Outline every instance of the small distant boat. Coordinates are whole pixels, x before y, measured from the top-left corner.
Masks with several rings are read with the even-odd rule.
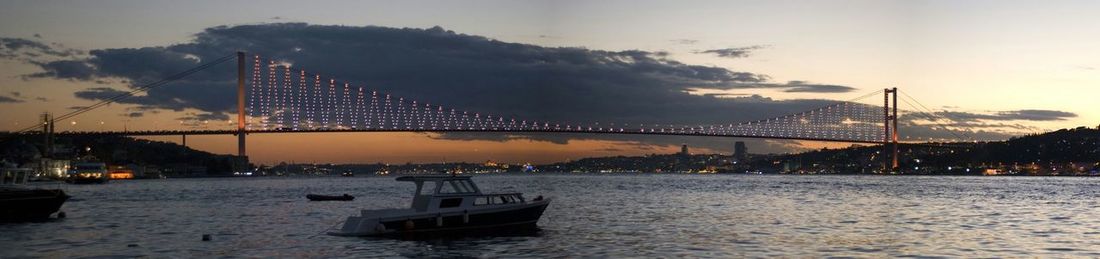
[[[354,175],[353,171],[349,170],[345,170],[341,175],[341,176],[346,177],[353,177]]]
[[[468,176],[453,176],[433,175],[431,176],[404,176],[396,178],[397,181],[413,182],[416,186],[411,207],[402,209],[361,210],[359,215],[348,217],[340,230],[328,234],[339,236],[413,236],[449,233],[457,234],[493,232],[508,232],[535,229],[538,220],[551,200],[539,196],[532,200],[525,199],[521,193],[482,193]]]
[[[347,194],[339,195],[336,196],[332,195],[307,194],[306,196],[308,200],[315,201],[349,201],[354,200],[354,196],[351,196]]]

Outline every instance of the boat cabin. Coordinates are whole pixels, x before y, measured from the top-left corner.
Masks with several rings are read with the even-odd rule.
[[[521,193],[499,193],[483,194],[477,186],[471,181],[470,176],[455,176],[433,175],[431,176],[406,176],[398,177],[396,181],[409,181],[415,183],[416,189],[411,207],[417,212],[452,209],[469,208],[473,206],[479,206],[521,203],[526,202]]]

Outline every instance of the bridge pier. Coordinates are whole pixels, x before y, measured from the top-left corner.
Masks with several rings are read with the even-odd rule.
[[[250,169],[247,155],[246,154],[246,128],[245,105],[245,68],[246,70],[245,60],[246,56],[244,52],[238,51],[237,54],[237,91],[238,125],[237,129],[238,147],[238,154],[235,169],[238,172],[247,171]]]
[[[897,106],[897,98],[898,90],[895,86],[894,88],[886,88],[884,91],[884,113],[885,117],[884,124],[883,155],[884,159],[883,164],[883,173],[894,172],[899,168],[898,157]]]

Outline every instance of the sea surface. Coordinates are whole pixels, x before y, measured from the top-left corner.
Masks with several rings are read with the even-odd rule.
[[[39,223],[0,224],[0,257],[99,258],[121,257],[184,258],[254,257],[676,257],[1100,257],[1100,178],[1036,177],[802,176],[790,175],[649,175],[544,174],[475,176],[475,180],[484,191],[523,191],[529,199],[539,194],[554,199],[539,222],[539,232],[500,236],[484,236],[423,240],[341,237],[322,234],[362,208],[407,207],[411,200],[413,184],[394,181],[392,177],[239,178],[112,181],[105,185],[60,185],[74,197],[61,208],[68,217]],[[309,193],[356,195],[352,202],[309,202],[303,197]],[[202,241],[203,234],[211,234],[212,241]]]

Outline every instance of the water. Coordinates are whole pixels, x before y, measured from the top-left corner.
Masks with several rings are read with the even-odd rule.
[[[807,257],[838,256],[873,257],[891,256],[1002,257],[1100,257],[1100,178],[830,176],[691,175],[495,175],[474,178],[484,190],[525,192],[529,198],[540,194],[554,199],[539,223],[541,231],[529,235],[410,241],[379,238],[355,238],[318,235],[361,208],[408,207],[412,184],[393,181],[392,177],[310,178],[188,179],[114,181],[106,185],[64,186],[74,198],[63,207],[69,218],[49,222],[0,225],[0,257],[125,257],[132,256],[163,257],[536,257]],[[352,202],[307,202],[306,193],[351,194],[358,197]],[[212,234],[213,241],[201,242],[202,234]]]

